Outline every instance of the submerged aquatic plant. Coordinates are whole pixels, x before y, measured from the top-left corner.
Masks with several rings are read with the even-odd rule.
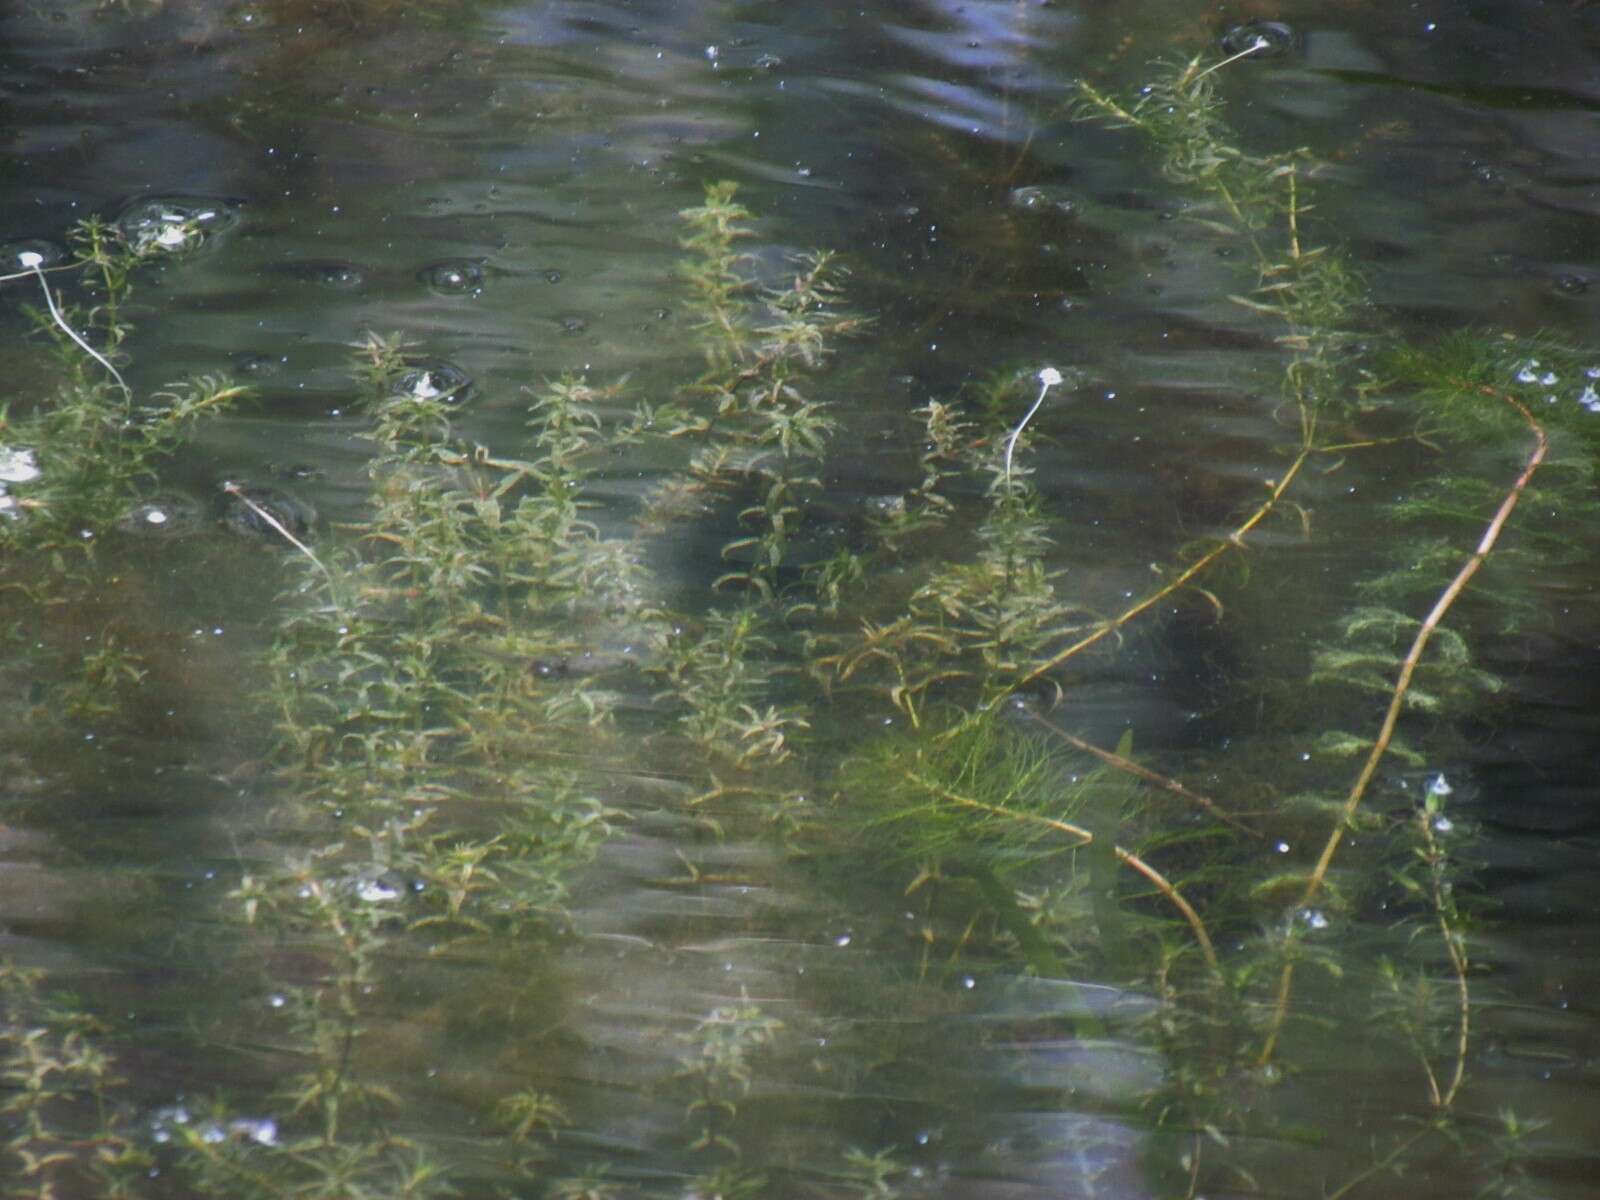
[[[1597,437],[1577,423],[1600,405],[1590,385],[1560,415],[1534,405],[1530,389],[1581,377],[1577,350],[1480,336],[1359,360],[1362,282],[1335,248],[1306,243],[1310,155],[1246,153],[1221,116],[1219,67],[1196,61],[1166,71],[1134,102],[1084,86],[1079,111],[1145,138],[1164,176],[1203,202],[1186,215],[1251,250],[1238,304],[1271,330],[1283,354],[1279,411],[1291,416],[1277,471],[1214,539],[1176,548],[1148,587],[1105,611],[1061,565],[1064,528],[1030,469],[1038,416],[1070,371],[1002,371],[972,395],[929,400],[909,418],[905,484],[851,537],[807,537],[841,409],[824,400],[828,360],[864,323],[842,306],[840,263],[824,252],[791,262],[773,283],[739,249],[755,232],[732,184],[714,184],[684,216],[684,272],[700,352],[691,379],[627,413],[627,387],[561,376],[529,396],[525,444],[491,449],[458,433],[465,386],[399,335],[368,334],[353,348],[371,456],[366,510],[316,546],[236,486],[232,490],[302,566],[280,598],[262,706],[273,728],[268,845],[240,853],[230,951],[282,1014],[280,1088],[264,1110],[210,1097],[168,1130],[186,1186],[216,1197],[441,1195],[482,1164],[413,1120],[388,1068],[385,1020],[405,972],[451,955],[480,967],[479,1009],[520,1030],[531,946],[559,935],[572,882],[621,823],[637,779],[672,795],[707,835],[771,823],[793,848],[881,871],[921,904],[921,984],[983,953],[997,970],[1110,979],[1156,998],[1134,1028],[1165,1066],[1141,1096],[1174,1195],[1252,1186],[1281,1126],[1266,1093],[1294,1064],[1308,1014],[1296,984],[1314,970],[1352,1003],[1352,1029],[1414,1066],[1423,1124],[1375,1133],[1370,1166],[1330,1195],[1399,1168],[1429,1140],[1457,1135],[1470,1075],[1476,1000],[1460,847],[1436,772],[1422,802],[1393,819],[1396,760],[1436,766],[1451,753],[1449,720],[1498,684],[1476,661],[1495,573],[1531,496],[1574,513]],[[1252,604],[1282,568],[1252,548],[1269,524],[1325,535],[1295,498],[1315,468],[1390,446],[1457,449],[1475,437],[1521,454],[1490,482],[1449,469],[1392,510],[1419,530],[1362,578],[1329,588],[1337,619],[1299,626],[1305,673],[1261,708],[1273,734],[1316,749],[1299,795],[1282,796],[1277,765],[1242,754],[1196,787],[1199,760],[1126,734],[1110,749],[1074,731],[1073,690],[1092,655],[1104,662],[1186,594],[1251,639]],[[90,224],[81,251],[103,301],[81,313],[51,296],[36,322],[61,360],[62,397],[0,424],[26,514],[0,523],[8,550],[60,547],[119,514],[190,427],[240,394],[222,380],[196,380],[137,405],[115,373],[130,274],[146,251]],[[7,1012],[8,1150],[29,1176],[126,1187],[139,1156],[102,1109],[103,1163],[89,1163],[82,1096],[110,1089],[110,1070],[61,1018]],[[689,1149],[735,1156],[751,1143],[740,1110],[783,1024],[758,1003],[719,1003],[681,1040]],[[573,1117],[542,1078],[520,1078],[479,1117],[496,1129],[496,1170],[570,1198],[631,1192],[600,1164],[546,1178],[549,1146]],[[91,640],[65,711],[98,720],[127,707],[144,662],[115,627]],[[646,567],[658,539],[691,519],[716,542],[725,571],[674,613]],[[597,512],[589,484],[602,456],[648,439],[678,467],[638,513]],[[1346,916],[1378,897],[1401,916],[1404,947],[1374,971],[1353,972]],[[855,1195],[895,1195],[899,1158],[850,1149],[834,1183]],[[1528,1124],[1508,1118],[1486,1190],[1512,1195]],[[765,1177],[725,1166],[684,1183],[686,1195],[760,1195]],[[303,965],[290,985],[262,965],[286,945]],[[1357,430],[1356,413],[1392,428],[1381,438]],[[1248,583],[1225,576],[1251,553]]]
[[[133,329],[122,312],[134,288],[135,273],[155,252],[129,242],[114,227],[92,218],[78,225],[71,235],[77,258],[49,269],[73,274],[93,302],[88,308],[58,300],[37,251],[18,256],[26,270],[11,282],[38,281],[46,304],[44,309],[27,306],[37,330],[52,346],[61,377],[54,395],[43,402],[0,410],[0,448],[25,449],[37,467],[24,478],[13,477],[0,495],[10,502],[0,522],[0,547],[14,552],[32,549],[92,553],[92,539],[121,519],[155,475],[157,463],[187,441],[198,424],[225,411],[246,394],[246,389],[216,374],[171,383],[147,397],[136,396],[113,363]]]

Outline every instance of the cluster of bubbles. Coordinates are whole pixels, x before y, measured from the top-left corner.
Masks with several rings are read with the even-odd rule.
[[[198,1121],[184,1104],[180,1103],[160,1108],[153,1113],[149,1122],[151,1138],[158,1145],[169,1144],[179,1137],[184,1129],[192,1126],[201,1140],[208,1144],[218,1144],[231,1140],[247,1142],[270,1147],[278,1145],[279,1135],[277,1123],[270,1118],[234,1118],[227,1121],[209,1118]]]
[[[482,258],[450,258],[429,263],[416,272],[416,280],[437,295],[451,297],[475,297],[481,293],[487,284],[490,269]],[[295,280],[333,291],[352,292],[365,287],[372,273],[369,268],[349,261],[330,259],[308,259],[284,265],[281,270]]]
[[[1064,216],[1071,216],[1075,214],[1078,202],[1075,196],[1064,188],[1050,185],[1027,185],[1012,190],[1007,197],[1008,206],[1024,212],[1041,213],[1053,213]]]
[[[1518,368],[1513,377],[1516,383],[1527,385],[1536,385],[1542,388],[1552,388],[1560,383],[1560,375],[1555,371],[1543,367],[1538,359],[1529,359]],[[1600,393],[1597,389],[1597,383],[1600,379],[1600,365],[1587,367],[1584,371],[1585,385],[1576,397],[1576,402],[1588,412],[1600,414]],[[1552,391],[1545,394],[1544,399],[1547,404],[1557,404],[1561,398]]]

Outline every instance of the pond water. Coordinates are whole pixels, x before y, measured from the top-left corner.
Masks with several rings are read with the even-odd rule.
[[[0,1178],[15,1195],[186,1197],[1591,1196],[1600,1173],[1600,812],[1595,457],[1600,451],[1599,12],[1579,4],[984,0],[833,4],[352,0],[31,0],[0,12],[0,451],[0,713]],[[33,257],[74,325],[115,359],[128,396],[51,319]],[[93,216],[132,289],[71,265]]]

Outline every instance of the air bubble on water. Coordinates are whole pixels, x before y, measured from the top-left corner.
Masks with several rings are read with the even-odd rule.
[[[240,373],[260,377],[276,375],[287,362],[287,356],[247,352],[242,352],[233,356],[234,369]]]
[[[1301,909],[1298,915],[1299,920],[1309,929],[1316,931],[1325,930],[1329,925],[1329,921],[1325,914],[1318,910],[1310,908]]]
[[[408,369],[397,378],[390,391],[391,398],[401,400],[429,401],[434,400],[452,404],[464,402],[472,388],[472,378],[460,368],[444,360],[420,360],[411,362]]]
[[[193,1117],[182,1103],[159,1108],[152,1113],[149,1119],[152,1140],[158,1144],[171,1143],[176,1129],[188,1125]]]
[[[42,473],[38,465],[36,454],[32,449],[23,447],[0,447],[0,483],[26,483],[38,479]]]
[[[1580,275],[1569,273],[1564,273],[1556,276],[1552,279],[1552,287],[1558,294],[1567,295],[1581,295],[1587,292],[1589,285],[1588,280]]]
[[[60,244],[42,239],[19,239],[0,243],[0,271],[5,271],[16,264],[24,267],[37,266],[43,270],[67,261],[70,256],[66,248]]]
[[[834,937],[833,942],[836,947],[843,948],[849,946],[853,940],[853,936],[847,932]]]
[[[276,1121],[270,1118],[235,1118],[228,1123],[228,1132],[237,1137],[268,1147],[275,1147],[278,1143],[278,1127]]]
[[[968,975],[963,977],[962,981],[962,987],[967,990],[972,990],[976,988],[977,982],[973,976]]]
[[[138,503],[124,514],[117,523],[117,528],[123,532],[143,537],[156,537],[173,540],[192,534],[202,527],[202,507],[193,500],[178,496],[157,496]]]
[[[419,280],[435,293],[443,295],[478,295],[482,290],[487,279],[482,260],[466,258],[441,260],[424,266],[418,273]]]
[[[292,277],[302,282],[333,291],[354,291],[364,287],[368,276],[367,270],[358,264],[342,260],[305,260],[288,264],[283,268]]]
[[[273,993],[267,997],[268,1006],[275,1009],[282,1009],[288,1004],[288,998],[284,995],[280,993]]]
[[[283,530],[303,541],[311,536],[316,519],[316,509],[307,502],[275,488],[245,485],[236,487],[234,492],[223,491],[220,502],[222,523],[229,531],[237,535],[270,543],[283,544]],[[270,515],[273,522],[264,519],[258,509]],[[282,526],[281,531],[272,522]]]
[[[1290,26],[1276,21],[1255,20],[1230,28],[1221,37],[1221,49],[1230,56],[1252,52],[1243,61],[1284,57],[1298,48],[1299,37]]]
[[[1288,854],[1291,848],[1289,843],[1283,841],[1279,841],[1274,848],[1277,853],[1284,854]]]
[[[1076,211],[1077,203],[1075,196],[1062,187],[1051,185],[1029,185],[1016,188],[1009,193],[1007,202],[1010,207],[1026,212],[1041,213],[1051,213],[1070,216]]]
[[[355,881],[354,891],[357,898],[366,903],[376,904],[393,902],[401,896],[401,889],[388,877],[380,876],[371,878],[360,878]]]
[[[240,205],[236,202],[204,197],[174,195],[151,197],[128,206],[114,221],[115,228],[134,251],[141,254],[157,253],[172,254],[194,251],[237,225],[240,219]]]

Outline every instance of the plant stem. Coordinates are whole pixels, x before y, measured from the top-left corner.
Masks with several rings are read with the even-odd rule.
[[[1240,526],[1185,569],[1176,578],[1015,680],[1002,687],[990,702],[991,706],[1059,667],[1186,586],[1229,550],[1243,548],[1244,538],[1272,512],[1294,481],[1312,452],[1309,446],[1303,446],[1281,479],[1275,483],[1269,496]]]
[[[1428,856],[1431,878],[1431,895],[1437,924],[1455,976],[1457,999],[1457,1024],[1454,1068],[1449,1085],[1441,1093],[1434,1073],[1425,1062],[1431,1102],[1438,1111],[1450,1109],[1463,1081],[1470,1034],[1470,992],[1467,978],[1468,964],[1459,934],[1451,927],[1450,916],[1455,909],[1445,890],[1443,873],[1445,859],[1434,832],[1433,824],[1434,814],[1425,807],[1418,815],[1419,825]]]
[[[915,773],[908,773],[908,778],[940,798],[955,805],[1018,821],[1035,823],[1078,839],[1076,846],[1085,846],[1095,841],[1093,833],[1082,826],[1037,814],[1015,810],[976,799],[951,790],[933,780]],[[1204,957],[1214,976],[1221,977],[1220,965],[1212,942],[1198,913],[1160,872],[1142,859],[1122,847],[1113,845],[1113,852],[1118,860],[1144,877],[1179,911],[1191,928]]]
[[[1422,623],[1401,666],[1382,725],[1361,770],[1350,791],[1296,907],[1307,907],[1322,887],[1333,858],[1390,745],[1414,675],[1433,633],[1497,544],[1498,538],[1548,451],[1549,443],[1544,429],[1525,406],[1510,396],[1484,387],[1481,391],[1514,407],[1532,431],[1536,444],[1485,530],[1475,551],[1446,587]],[[1271,1020],[1258,1062],[1263,1065],[1270,1061],[1286,1015],[1291,990],[1294,964],[1291,960],[1282,968]]]
[[[1210,798],[1193,791],[1176,780],[1158,773],[1127,757],[1104,749],[1071,733],[1042,715],[1025,709],[1028,717],[1040,724],[1074,748],[1098,758],[1108,765],[1163,788],[1197,805],[1219,821],[1255,837],[1263,836],[1225,812]]]
[[[95,349],[71,327],[57,305],[49,285],[40,266],[43,258],[35,252],[26,252],[18,257],[25,267],[29,268],[38,279],[45,297],[50,314],[55,324],[77,345],[109,372],[126,397],[131,398],[133,393],[120,374],[110,361]]]

